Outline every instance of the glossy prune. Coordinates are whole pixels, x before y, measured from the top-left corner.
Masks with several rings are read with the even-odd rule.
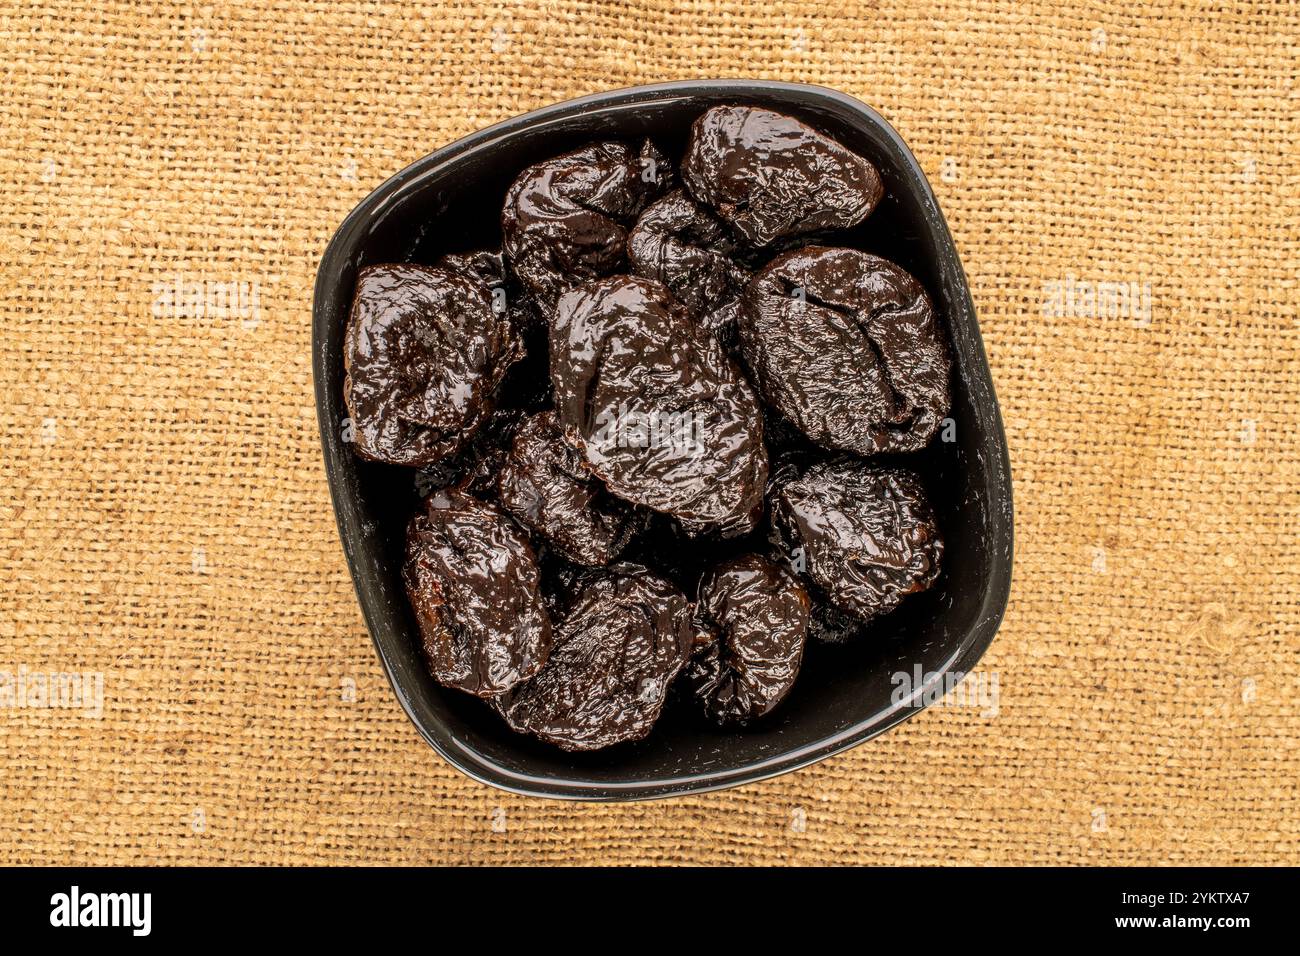
[[[736,298],[750,274],[735,257],[737,247],[724,224],[707,209],[694,202],[684,190],[678,189],[653,204],[643,212],[628,237],[628,256],[634,274],[660,281],[695,316],[705,316]]]
[[[502,214],[503,250],[510,268],[547,317],[564,291],[587,279],[611,275],[625,268],[627,231],[642,210],[666,190],[673,176],[669,162],[648,139],[637,152],[626,143],[614,141],[597,143],[526,168],[508,189]]]
[[[754,277],[741,296],[738,332],[741,353],[763,398],[820,446],[863,454],[912,451],[923,448],[937,430],[949,408],[950,356],[928,297],[918,281],[894,264],[858,250],[812,246],[781,255]]]
[[[769,713],[789,693],[799,670],[809,623],[810,600],[806,591],[791,574],[756,554],[746,554],[723,563],[706,574],[699,585],[696,619],[712,637],[693,657],[683,674],[691,693],[710,717],[722,724],[742,723]]]
[[[697,325],[663,285],[653,280],[623,276],[585,283],[560,297],[551,329],[551,374],[556,415],[566,439],[582,452],[590,469],[619,497],[695,524],[727,524],[745,520],[762,498],[767,471],[760,410],[754,392],[714,338]]]
[[[688,600],[676,587],[644,567],[622,564],[583,577],[581,590],[566,617],[557,626],[554,646],[546,665],[536,676],[497,699],[497,708],[513,730],[532,734],[569,751],[590,751],[646,737],[661,712],[670,685],[687,661],[695,641]]]
[[[490,292],[479,282],[445,269],[399,264],[371,266],[361,271],[344,341],[344,398],[353,426],[356,452],[363,457],[392,464],[424,466],[461,449],[492,409],[495,390],[511,365],[523,355],[522,343],[507,319],[493,311]]]
[[[408,526],[403,579],[419,628],[425,660],[433,677],[443,684],[482,697],[495,697],[539,672],[551,649],[551,624],[539,590],[539,574],[533,550],[525,534],[497,507],[480,501],[456,489],[442,489],[430,495]]]
[[[524,421],[516,431],[510,450],[498,474],[499,499],[518,521],[549,541],[562,558],[584,565],[605,565],[615,558],[636,528],[632,507],[610,495],[601,483],[585,468],[581,454],[564,441],[552,412],[542,412]]]
[[[796,568],[802,568],[821,593],[841,610],[865,620],[894,609],[904,596],[927,589],[938,577],[943,546],[933,510],[918,478],[907,470],[871,466],[856,460],[844,459],[813,464],[797,477],[777,478],[770,506],[772,526]]]
[[[694,122],[681,171],[683,181],[695,199],[712,209],[752,246],[766,246],[783,237],[854,226],[867,218],[884,193],[879,175],[873,164],[794,118],[765,109],[743,106],[713,107]]]

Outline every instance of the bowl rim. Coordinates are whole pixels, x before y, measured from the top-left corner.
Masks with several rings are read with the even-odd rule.
[[[924,696],[956,669],[964,674],[981,658],[998,629],[1009,601],[1014,549],[1014,525],[1009,455],[1001,416],[967,278],[959,260],[952,235],[922,168],[900,135],[875,109],[846,93],[820,85],[736,78],[683,80],[628,87],[585,95],[523,113],[469,134],[418,159],[381,183],[353,208],[333,234],[321,258],[314,285],[312,342],[314,393],[326,476],[341,542],[362,614],[389,684],[403,710],[421,736],[444,760],[475,781],[518,795],[554,799],[604,802],[658,799],[711,792],[760,781],[798,770],[862,744],[925,709]],[[363,531],[349,510],[337,474],[343,463],[330,416],[333,398],[326,390],[328,356],[323,345],[330,321],[337,274],[354,251],[369,222],[404,192],[464,154],[522,130],[601,107],[659,101],[730,90],[740,99],[776,93],[820,100],[856,114],[878,134],[897,168],[909,181],[942,255],[941,269],[958,294],[949,307],[966,321],[947,323],[950,337],[965,339],[964,346],[978,361],[980,394],[973,404],[997,447],[989,467],[1000,472],[995,483],[1006,489],[1002,509],[990,508],[990,520],[1005,537],[1003,559],[995,560],[985,585],[981,615],[946,662],[906,700],[818,740],[742,766],[642,781],[603,782],[526,774],[506,768],[449,734],[439,736],[421,720],[407,691],[400,685],[377,611],[361,588],[362,568],[351,544]]]

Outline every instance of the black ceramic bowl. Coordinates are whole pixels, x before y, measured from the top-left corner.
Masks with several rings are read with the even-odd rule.
[[[1012,553],[1011,483],[1004,433],[966,280],[944,218],[917,161],[895,131],[876,112],[849,96],[819,87],[755,81],[692,81],[640,87],[595,95],[538,110],[472,134],[419,160],[378,187],[349,215],[331,241],[319,266],[314,305],[313,366],[323,452],[340,534],[364,615],[393,690],[421,734],[445,759],[474,778],[515,792],[552,797],[605,800],[643,799],[730,787],[802,767],[867,740],[917,712],[922,688],[912,687],[916,701],[895,702],[894,674],[969,672],[989,644],[1002,618],[1008,595]],[[942,575],[930,591],[906,599],[898,610],[867,625],[859,638],[842,645],[811,645],[794,690],[775,712],[751,730],[731,732],[710,727],[684,708],[670,706],[647,739],[594,753],[573,755],[511,731],[482,701],[434,683],[423,664],[400,576],[403,529],[417,502],[412,471],[360,461],[343,440],[342,339],[357,272],[368,264],[401,261],[429,263],[442,253],[500,244],[498,209],[510,181],[526,166],[600,138],[652,136],[671,156],[680,157],[691,122],[710,106],[735,102],[765,106],[798,117],[874,161],[887,189],[879,208],[846,242],[896,261],[925,284],[950,335],[955,359],[953,394],[954,443],[937,440],[910,463],[925,477],[946,541]]]

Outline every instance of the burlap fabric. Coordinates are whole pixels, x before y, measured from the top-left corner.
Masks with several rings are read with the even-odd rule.
[[[632,2],[609,7],[575,0],[425,7],[312,1],[173,6],[114,2],[39,4],[3,2],[0,191],[2,395],[0,672],[103,674],[103,715],[41,705],[31,693],[0,709],[0,862],[420,862],[1297,863],[1298,494],[1300,135],[1296,3],[966,2],[931,4]],[[714,75],[811,81],[842,89],[878,107],[904,134],[930,175],[965,259],[1003,409],[1016,479],[1017,560],[1010,611],[981,669],[999,682],[998,706],[936,707],[880,739],[812,769],[722,794],[633,806],[572,805],[510,797],[462,778],[420,741],[388,690],[360,617],[338,543],[318,450],[310,370],[310,298],[317,259],[342,216],[379,181],[417,157],[485,124],[574,95],[644,82]]]

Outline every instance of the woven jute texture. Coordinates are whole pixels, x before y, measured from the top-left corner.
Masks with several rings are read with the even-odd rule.
[[[1298,478],[1300,147],[1297,3],[965,2],[867,4],[642,0],[607,7],[577,0],[433,6],[297,0],[168,5],[2,1],[0,20],[0,390],[6,406],[0,421],[0,672],[0,862],[427,863],[1300,863]],[[1015,479],[1017,555],[1011,607],[979,671],[998,701],[932,708],[879,739],[811,769],[720,794],[627,806],[577,805],[511,797],[463,778],[420,741],[382,677],[338,544],[318,447],[310,370],[310,306],[315,267],[333,229],[370,188],[417,157],[491,122],[577,95],[650,81],[739,75],[823,83],[874,104],[906,137],[931,178],[968,270],[1006,424]],[[103,710],[40,705],[40,673],[102,674]]]

